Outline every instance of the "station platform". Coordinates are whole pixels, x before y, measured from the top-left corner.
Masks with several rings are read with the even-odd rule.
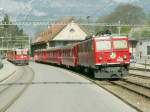
[[[34,79],[28,89],[21,96],[6,112],[94,112],[126,112],[137,112],[137,111],[113,95],[102,88],[101,88],[88,80],[80,76],[73,72],[60,68],[48,65],[40,64],[32,62],[31,61],[29,66],[34,70]]]
[[[1,82],[6,79],[14,73],[15,73],[16,69],[15,65],[14,65],[6,60],[3,60],[3,67],[4,68],[0,69],[0,82]]]

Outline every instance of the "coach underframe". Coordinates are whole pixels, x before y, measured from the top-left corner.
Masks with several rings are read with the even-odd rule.
[[[94,77],[97,78],[102,78],[100,79],[105,78],[112,78],[110,79],[115,78],[121,78],[127,76],[128,72],[128,68],[129,64],[122,64],[114,65],[110,65],[104,64],[106,65],[96,65],[95,69],[94,70]]]

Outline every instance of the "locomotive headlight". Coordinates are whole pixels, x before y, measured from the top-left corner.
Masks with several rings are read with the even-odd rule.
[[[100,61],[103,59],[101,55],[99,58]]]
[[[126,54],[125,56],[124,54],[123,59],[126,60],[127,58]]]
[[[116,59],[116,53],[112,52],[110,55],[110,58],[114,59],[115,57]]]

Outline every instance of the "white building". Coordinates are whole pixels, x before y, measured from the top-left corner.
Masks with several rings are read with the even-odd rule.
[[[40,33],[37,37],[35,41],[34,45],[37,43],[47,43],[45,44],[49,46],[47,47],[54,47],[63,46],[67,44],[69,44],[80,41],[85,40],[88,34],[85,29],[86,28],[81,27],[78,23],[75,22],[73,18],[66,18],[62,20],[57,22],[54,24],[49,26],[45,31]]]
[[[145,63],[145,60],[147,64],[150,64],[150,40],[141,40],[137,43],[136,50],[136,59],[138,63]]]

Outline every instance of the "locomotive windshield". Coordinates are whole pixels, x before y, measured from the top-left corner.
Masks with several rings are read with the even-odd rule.
[[[116,40],[112,43],[114,43],[114,49],[124,49],[128,47],[127,45],[127,41],[125,40]]]
[[[28,55],[28,51],[26,50],[17,50],[16,53],[18,55]]]
[[[16,51],[17,56],[18,55],[21,55],[23,53],[20,51]]]
[[[28,55],[28,51],[25,50],[21,53],[23,53],[23,55]]]
[[[97,41],[96,44],[96,49],[99,50],[110,50],[111,48],[111,42],[109,41]]]

